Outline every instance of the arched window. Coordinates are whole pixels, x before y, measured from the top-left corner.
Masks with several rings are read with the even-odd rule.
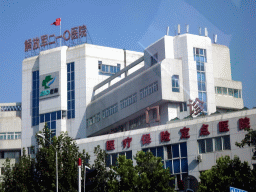
[[[179,75],[173,75],[172,78],[172,92],[180,92],[179,89],[180,91],[179,86]]]

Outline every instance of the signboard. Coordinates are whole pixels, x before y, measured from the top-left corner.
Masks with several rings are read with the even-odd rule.
[[[231,187],[230,188],[230,192],[247,192],[249,191],[242,190],[237,188]]]
[[[40,37],[36,37],[32,39],[28,39],[24,41],[25,49],[25,58],[33,56],[38,55],[41,51],[57,47],[61,45],[68,46],[73,46],[81,44],[87,41],[86,39],[87,35],[87,29],[85,25],[81,25],[83,26],[75,27],[71,28],[71,31],[67,30],[65,30],[63,34],[58,36],[55,36],[55,34],[47,35],[43,35],[39,38]]]
[[[40,76],[40,80],[39,84],[40,88],[39,91],[40,91],[39,95],[39,99],[50,98],[48,97],[58,96],[59,94],[59,72],[52,72],[54,73],[45,74]]]

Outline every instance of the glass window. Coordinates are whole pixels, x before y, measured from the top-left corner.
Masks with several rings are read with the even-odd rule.
[[[219,151],[222,150],[222,146],[221,137],[216,137],[215,140],[215,151]]]
[[[204,153],[205,153],[205,140],[201,139],[203,140],[198,140],[199,154]]]
[[[223,92],[223,95],[227,95],[227,88],[222,87],[224,88],[222,88]]]
[[[228,94],[231,96],[233,96],[233,89],[228,88]]]
[[[126,154],[126,159],[131,159],[132,161],[132,151],[127,151]]]
[[[171,175],[172,173],[172,160],[167,160],[166,163],[166,169],[169,168],[170,170]]]
[[[179,92],[179,76],[177,75],[173,75],[172,78],[172,92]]]
[[[230,137],[228,134],[227,136],[223,136],[223,144],[224,150],[230,150],[231,149],[230,144]]]
[[[171,145],[168,145],[167,148],[167,159],[172,159],[172,150]]]
[[[116,165],[117,164],[117,160],[118,154],[116,153],[114,154],[112,154],[112,165]]]
[[[154,147],[155,148],[150,148],[150,150],[154,156],[158,156],[156,154],[156,148]]]
[[[45,116],[45,121],[50,121],[50,113],[46,113]]]
[[[213,143],[212,138],[207,139],[205,140],[206,142],[206,152],[212,152],[213,150]]]
[[[234,96],[235,98],[239,98],[238,89],[234,89]]]
[[[52,112],[51,115],[51,121],[56,120],[56,112]]]
[[[173,158],[175,158],[179,157],[179,144],[174,144],[176,145],[172,145]]]
[[[178,104],[180,105],[180,112],[183,112],[183,103]]]
[[[181,158],[181,166],[182,172],[188,172],[188,165],[187,158],[183,158],[182,160]]]
[[[181,157],[187,157],[187,149],[186,142],[182,143],[180,143],[181,155]]]
[[[180,159],[177,159],[173,160],[173,161],[174,175],[176,173],[180,173]]]
[[[40,117],[40,123],[43,123],[44,121],[44,114],[41,114]]]
[[[157,157],[162,157],[160,158],[164,159],[164,155],[163,151],[164,153],[163,148],[161,145],[161,147],[157,147]]]
[[[61,119],[61,111],[57,111],[57,120]]]

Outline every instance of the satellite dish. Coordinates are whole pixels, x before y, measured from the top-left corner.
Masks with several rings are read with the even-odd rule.
[[[187,175],[189,176],[185,177],[184,182],[184,186],[185,186],[184,188],[186,192],[197,192],[198,190],[198,183],[197,179],[193,176],[191,175]]]

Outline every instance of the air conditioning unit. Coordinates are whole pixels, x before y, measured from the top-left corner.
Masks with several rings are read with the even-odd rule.
[[[196,160],[200,162],[202,161],[202,154],[199,154],[196,156]]]

